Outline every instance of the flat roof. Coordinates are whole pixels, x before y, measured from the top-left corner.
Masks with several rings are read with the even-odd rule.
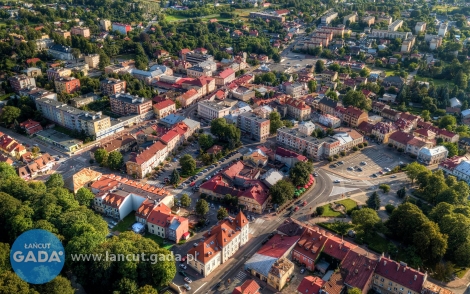
[[[65,134],[59,132],[53,129],[46,129],[44,130],[36,133],[37,136],[40,136],[52,141],[53,141],[63,146],[67,147],[71,147],[73,146],[82,144],[82,141],[72,138]]]

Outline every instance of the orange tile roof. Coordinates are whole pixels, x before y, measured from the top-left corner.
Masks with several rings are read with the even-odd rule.
[[[129,159],[129,161],[132,161],[140,165],[147,161],[155,155],[158,151],[163,150],[166,146],[166,145],[159,141],[157,141],[147,149],[146,149],[139,154],[138,154],[134,157]]]
[[[115,208],[119,208],[124,201],[126,197],[127,196],[118,195],[113,193],[109,193],[103,200],[104,204],[111,206]]]
[[[260,286],[254,280],[250,279],[248,280],[246,280],[242,285],[237,287],[233,290],[232,294],[259,294],[259,292]]]
[[[193,89],[191,89],[189,90],[182,95],[181,96],[184,100],[188,100],[190,99],[197,94],[198,94],[197,90]]]
[[[172,105],[176,105],[175,104],[172,100],[168,99],[163,101],[162,101],[153,105],[154,108],[160,110],[164,109]]]
[[[320,290],[326,282],[324,281],[320,278],[318,277],[308,276],[303,278],[297,289],[298,292],[302,294],[316,294],[320,293]]]
[[[333,257],[340,261],[343,260],[350,250],[356,247],[358,247],[357,246],[353,244],[346,241],[342,241],[341,239],[336,236],[330,236],[326,242],[325,243],[323,251],[324,253]]]
[[[341,272],[343,276],[344,283],[352,287],[356,287],[360,289],[364,289],[372,275],[378,263],[379,256],[369,252],[359,247],[357,247],[350,251],[349,252],[344,259],[341,264]]]
[[[175,137],[179,137],[179,133],[173,129],[172,129],[169,131],[160,138],[160,140],[166,144],[167,144],[172,141]]]

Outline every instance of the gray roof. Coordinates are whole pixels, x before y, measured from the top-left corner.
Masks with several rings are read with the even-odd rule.
[[[183,120],[184,123],[192,130],[193,130],[200,127],[200,122],[187,118]]]
[[[252,269],[261,274],[267,277],[271,268],[276,261],[278,260],[277,258],[259,254],[257,253],[256,253],[245,263],[244,268],[247,269]]]
[[[160,122],[164,124],[173,125],[184,120],[185,118],[183,116],[172,114],[169,115],[160,120]]]

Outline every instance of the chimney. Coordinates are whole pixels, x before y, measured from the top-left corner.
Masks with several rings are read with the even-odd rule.
[[[403,272],[405,272],[406,268],[407,267],[403,267]]]
[[[416,282],[417,278],[417,275],[414,275],[414,279]]]
[[[399,271],[400,265],[397,265],[397,271]]]
[[[386,266],[387,262],[388,261],[384,261],[384,266]]]

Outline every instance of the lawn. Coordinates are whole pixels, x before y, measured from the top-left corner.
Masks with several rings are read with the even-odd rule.
[[[364,244],[365,242],[368,246],[368,248],[380,254],[381,253],[388,252],[389,250],[389,244],[391,244],[392,243],[381,236],[377,234],[373,234],[375,235],[364,240]]]
[[[445,13],[454,11],[459,9],[459,7],[450,6],[442,5],[436,5],[433,7],[433,11],[435,11],[439,13]]]
[[[324,217],[339,217],[343,216],[343,214],[339,212],[335,211],[331,209],[330,204],[323,205],[324,211],[322,215]],[[355,208],[357,207],[357,203],[354,201],[350,199],[345,199],[343,200],[334,202],[336,203],[344,205],[346,209],[346,211],[350,211]]]
[[[462,268],[455,268],[455,273],[459,278],[463,278],[465,274],[466,274],[469,269],[470,268],[465,268],[466,267]]]
[[[154,241],[162,248],[164,248],[170,250],[174,244],[170,243],[162,238],[153,234],[147,233],[146,233],[144,237],[147,238],[148,238]]]
[[[171,15],[165,14],[165,20],[167,20],[169,22],[174,22],[188,19],[187,17],[176,15]]]
[[[450,80],[436,79],[426,77],[422,77],[418,75],[415,75],[415,79],[418,81],[433,82],[435,86],[443,86],[447,84],[451,87],[454,85],[454,82]]]
[[[124,61],[128,60],[135,59],[135,54],[122,54],[124,55],[119,55],[113,58],[114,59],[118,60],[119,61]]]
[[[386,75],[386,77],[391,76],[394,74],[395,70],[387,69],[389,70],[386,70],[384,71]]]
[[[0,96],[0,101],[6,100],[7,99],[11,96],[15,94],[13,93],[10,93]]]
[[[122,232],[128,231],[132,225],[136,222],[135,217],[135,211],[133,211],[130,213],[113,228],[113,230],[117,231]]]

